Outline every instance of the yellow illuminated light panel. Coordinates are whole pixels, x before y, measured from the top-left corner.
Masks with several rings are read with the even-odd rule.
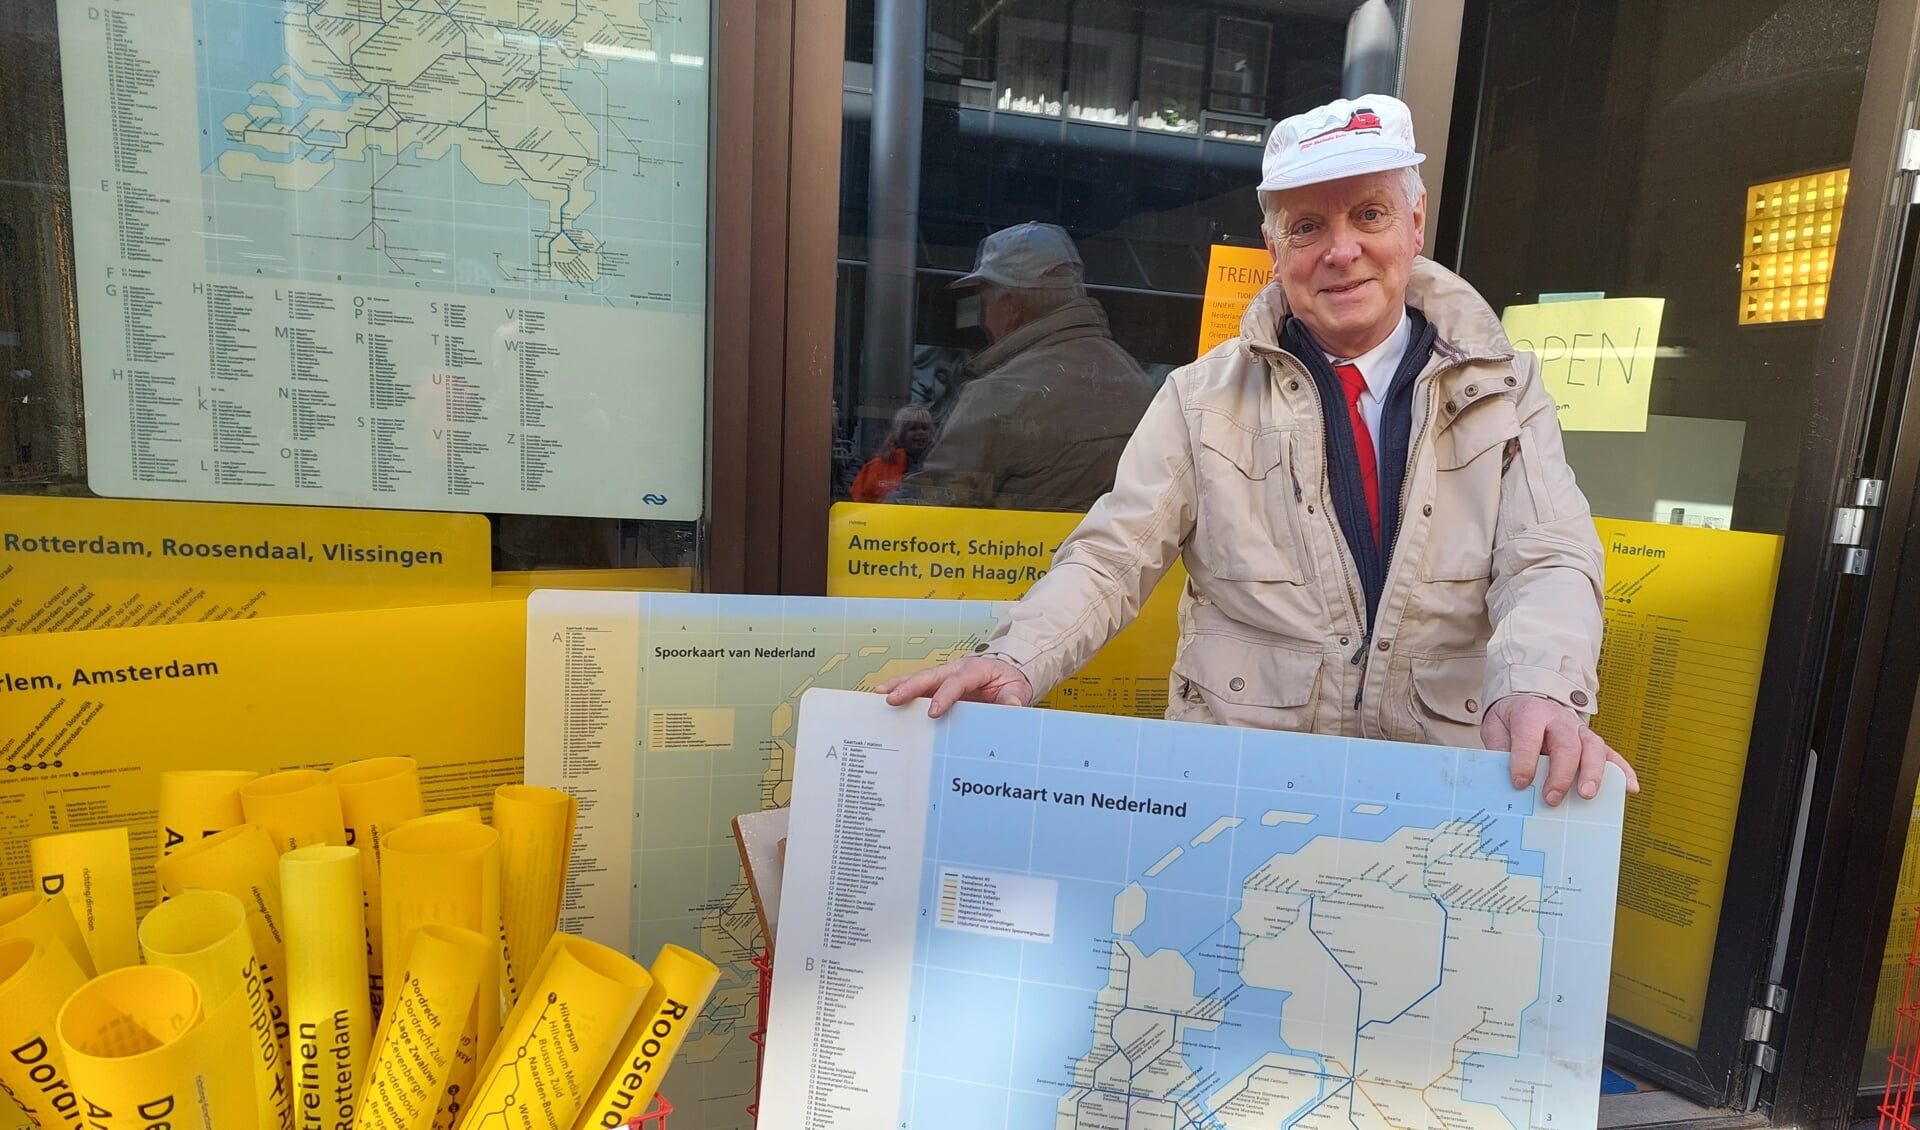
[[[1769,323],[1815,320],[1824,317],[1832,262],[1848,187],[1848,169],[1841,169],[1752,186],[1748,191],[1745,225],[1746,237],[1739,315],[1740,324]]]

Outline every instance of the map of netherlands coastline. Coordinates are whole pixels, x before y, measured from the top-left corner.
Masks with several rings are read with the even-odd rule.
[[[270,20],[282,39],[272,50],[242,49],[235,58],[203,59],[206,177],[211,218],[226,238],[208,243],[211,266],[383,282],[425,276],[436,289],[500,289],[672,302],[703,266],[673,260],[676,245],[699,251],[705,215],[686,186],[705,174],[686,166],[661,107],[704,98],[704,56],[674,52],[672,0],[316,0],[292,5],[236,0],[201,0],[200,19],[217,10],[246,21]],[[264,71],[241,92],[216,76],[215,63]]]
[[[1145,953],[1127,937],[1151,915],[1148,892],[1136,881],[1116,896],[1108,982],[1096,1002],[1092,1049],[1072,1066],[1072,1086],[1059,1102],[1057,1130],[1094,1130],[1116,1125],[1252,1127],[1502,1127],[1510,1124],[1499,1102],[1466,1097],[1469,1066],[1476,1056],[1520,1057],[1520,1014],[1537,1001],[1541,960],[1539,919],[1549,895],[1536,878],[1509,875],[1507,859],[1483,846],[1487,828],[1474,820],[1450,820],[1432,828],[1406,828],[1379,845],[1321,836],[1296,853],[1277,854],[1244,879],[1239,895],[1237,951],[1203,946],[1195,955],[1244,987],[1295,993],[1302,984],[1320,986],[1317,1016],[1283,1008],[1275,1033],[1288,1051],[1267,1051],[1228,1079],[1187,1054],[1189,1040],[1203,1041],[1226,1020],[1235,989],[1196,993],[1193,960],[1174,948]],[[1418,1043],[1445,1050],[1418,1067],[1392,1049]],[[1496,1097],[1527,1108],[1535,1099],[1532,1089],[1519,1083]],[[1195,842],[1195,851],[1241,820],[1224,816]],[[1311,823],[1304,814],[1274,810],[1262,821]],[[1478,933],[1467,948],[1459,945],[1463,929]]]
[[[783,902],[782,962],[776,973],[767,1073],[780,1097],[762,1127],[866,1126],[898,1105],[894,1125],[1048,1127],[1058,1130],[1551,1130],[1591,1125],[1597,1110],[1625,781],[1610,769],[1600,799],[1548,808],[1510,785],[1504,754],[964,704],[920,736],[866,697],[815,690],[804,705]],[[844,864],[837,844],[864,844],[884,826],[890,865],[915,877],[903,885],[864,874],[858,847]],[[924,773],[918,822],[901,817],[916,780]],[[904,936],[913,937],[911,959],[893,956]]]

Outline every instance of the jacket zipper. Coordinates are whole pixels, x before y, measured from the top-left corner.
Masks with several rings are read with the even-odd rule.
[[[1413,472],[1426,433],[1431,428],[1434,400],[1432,380],[1427,380],[1422,387],[1416,385],[1416,396],[1422,397],[1425,409],[1420,426],[1414,430],[1405,470],[1403,474],[1397,506],[1396,542],[1406,523],[1407,505]],[[1363,703],[1367,672],[1366,651],[1373,633],[1370,626],[1363,634],[1361,646],[1352,659],[1353,663],[1362,667],[1361,682],[1354,701],[1354,710],[1360,710]]]
[[[1339,552],[1345,538],[1339,529],[1330,502],[1330,482],[1327,453],[1323,452],[1319,493],[1322,515],[1329,529],[1336,558],[1340,565],[1351,609],[1359,629],[1360,644],[1350,661],[1351,665],[1361,665],[1365,659],[1370,633],[1365,617],[1364,604],[1356,586],[1356,580],[1345,556]],[[1319,391],[1311,376],[1302,370],[1299,374],[1314,391],[1315,400],[1322,413],[1322,434],[1325,435],[1325,406],[1320,402]]]
[[[1425,435],[1431,428],[1435,400],[1433,380],[1429,379],[1422,387],[1416,386],[1416,395],[1423,398],[1425,408],[1420,427],[1414,431],[1398,499],[1398,522],[1396,526],[1396,542],[1406,523],[1407,504],[1413,472]],[[1360,690],[1356,695],[1354,706],[1356,710],[1360,710],[1364,696],[1366,671],[1363,665]],[[1366,644],[1363,640],[1361,652],[1355,656],[1355,663],[1360,663],[1364,655]]]

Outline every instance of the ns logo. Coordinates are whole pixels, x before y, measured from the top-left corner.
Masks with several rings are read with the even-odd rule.
[[[660,506],[665,505],[668,501],[667,496],[655,493],[648,493],[642,496],[643,503],[650,506]]]

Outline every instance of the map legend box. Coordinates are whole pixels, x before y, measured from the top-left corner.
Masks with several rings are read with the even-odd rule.
[[[1046,943],[1052,943],[1059,885],[1054,880],[981,871],[942,870],[941,877],[941,911],[938,923],[945,928]]]

